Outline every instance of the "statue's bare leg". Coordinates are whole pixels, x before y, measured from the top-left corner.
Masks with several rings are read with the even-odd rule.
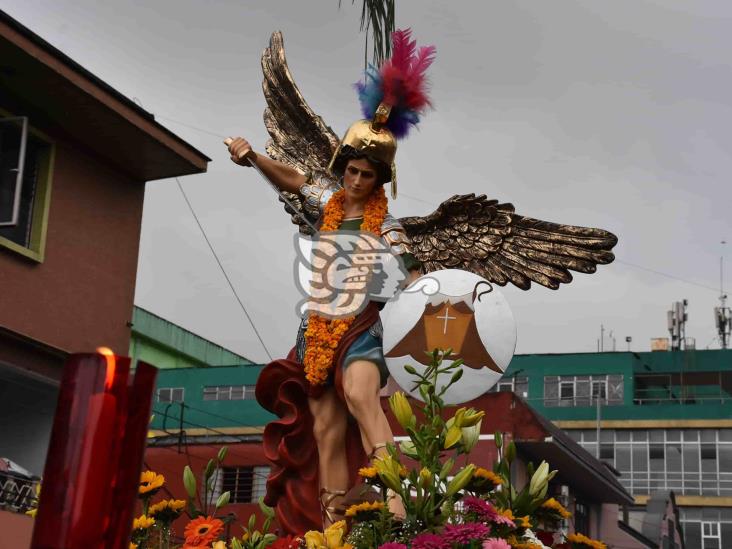
[[[343,496],[348,489],[349,480],[345,442],[347,426],[347,410],[339,399],[334,389],[330,388],[319,399],[308,399],[308,405],[314,420],[313,431],[318,451],[319,462],[320,499],[323,510],[323,527],[325,528],[343,517],[333,514],[333,508],[339,505],[343,500]]]
[[[344,392],[348,409],[358,423],[364,444],[364,449],[367,454],[382,455],[386,453],[385,443],[394,441],[393,435],[387,419],[380,405],[380,374],[377,365],[370,361],[364,360],[353,361],[344,371]],[[397,516],[402,517],[406,514],[400,497],[396,496],[389,500],[389,508]]]

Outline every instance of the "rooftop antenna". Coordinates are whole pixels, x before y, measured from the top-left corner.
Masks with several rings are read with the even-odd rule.
[[[671,346],[672,350],[681,350],[682,346],[686,349],[686,344],[685,327],[688,317],[686,310],[688,305],[688,299],[672,303],[671,310],[667,311],[668,325],[668,330],[671,336]]]
[[[720,306],[714,308],[715,321],[721,348],[726,350],[728,347],[732,325],[731,319],[732,315],[729,307],[726,306],[727,295],[724,292],[723,286],[724,278],[724,246],[727,241],[721,240],[722,249],[722,253],[720,257]]]

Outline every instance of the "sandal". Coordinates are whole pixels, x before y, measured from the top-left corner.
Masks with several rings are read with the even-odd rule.
[[[319,497],[320,501],[323,524],[323,528],[325,528],[344,518],[344,515],[342,505],[336,506],[333,501],[337,498],[342,498],[347,494],[346,490],[332,490],[325,488],[321,488]]]

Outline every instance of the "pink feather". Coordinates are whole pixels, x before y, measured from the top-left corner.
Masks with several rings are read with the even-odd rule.
[[[392,55],[390,59],[387,63],[406,74],[411,64],[416,48],[416,41],[410,41],[411,35],[411,29],[397,30],[392,33]]]

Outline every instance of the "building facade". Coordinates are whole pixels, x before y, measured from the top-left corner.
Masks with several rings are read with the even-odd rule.
[[[495,391],[512,391],[524,397],[536,411],[563,429],[584,448],[619,472],[622,485],[634,496],[635,504],[629,511],[629,523],[641,531],[648,501],[654,493],[673,491],[678,507],[688,549],[719,549],[732,546],[732,350],[689,351],[629,352],[516,356]]]
[[[205,172],[209,158],[155,121],[150,114],[4,12],[0,11],[0,459],[36,478],[43,470],[63,365],[69,353],[91,351],[102,345],[124,354],[129,345],[145,185],[148,181]],[[30,539],[30,518],[16,513],[12,518],[0,510],[0,531],[19,535],[14,546],[21,546]],[[16,497],[7,473],[0,472],[0,507],[19,510],[17,505],[5,503]]]

